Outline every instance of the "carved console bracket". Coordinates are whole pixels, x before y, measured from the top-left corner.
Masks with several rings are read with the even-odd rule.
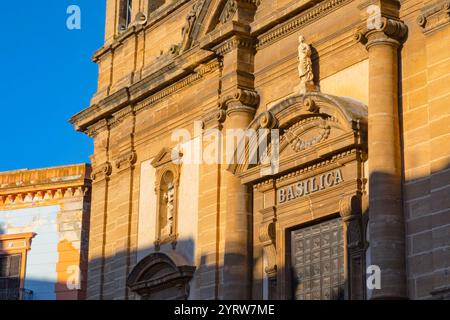
[[[432,4],[425,7],[421,10],[422,13],[418,16],[417,20],[417,24],[422,28],[422,32],[427,35],[444,27],[450,24],[450,1],[446,0],[444,1],[438,1]]]
[[[364,283],[365,267],[365,237],[363,233],[362,222],[362,199],[360,195],[349,195],[342,198],[339,204],[340,210],[340,214],[343,220],[344,226],[344,231],[346,242],[346,247],[348,259],[348,273],[349,277],[348,292],[348,297],[353,300],[360,300],[365,298],[366,293]]]
[[[93,181],[98,181],[106,179],[108,179],[112,173],[112,166],[110,162],[106,162],[96,167],[95,167],[92,172],[91,177]]]
[[[135,151],[131,151],[123,154],[118,157],[115,162],[115,166],[119,171],[124,170],[128,168],[132,168],[136,162],[137,160],[137,155]]]

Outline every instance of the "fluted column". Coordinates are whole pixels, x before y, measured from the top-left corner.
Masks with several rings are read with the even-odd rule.
[[[383,18],[380,28],[376,28],[359,33],[357,38],[366,45],[369,57],[369,92],[368,125],[369,179],[369,219],[370,241],[371,264],[379,266],[381,270],[381,289],[373,290],[372,299],[406,299],[405,254],[405,229],[402,206],[402,172],[398,101],[398,72],[398,50],[407,33],[407,27],[400,21]]]

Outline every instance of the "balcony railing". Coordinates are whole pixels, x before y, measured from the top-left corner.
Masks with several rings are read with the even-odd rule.
[[[0,300],[33,300],[33,291],[27,289],[21,288],[19,289],[4,289],[0,290]]]

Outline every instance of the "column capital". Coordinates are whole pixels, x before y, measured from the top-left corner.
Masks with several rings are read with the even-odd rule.
[[[355,34],[355,40],[365,45],[367,50],[376,45],[389,45],[393,46],[398,47],[406,40],[408,32],[408,28],[405,23],[399,20],[382,17],[380,21],[379,25],[369,27],[367,26],[358,29]]]
[[[218,107],[222,110],[226,110],[228,116],[229,115],[234,112],[247,112],[253,114],[255,113],[260,101],[260,95],[255,91],[250,89],[246,89],[238,88],[234,93],[224,96],[221,100]]]

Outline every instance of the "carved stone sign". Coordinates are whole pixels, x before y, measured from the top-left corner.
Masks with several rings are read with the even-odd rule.
[[[321,174],[295,183],[279,189],[277,193],[278,203],[281,204],[324,190],[328,188],[336,186],[344,182],[344,181],[341,169],[336,169],[336,170]]]

